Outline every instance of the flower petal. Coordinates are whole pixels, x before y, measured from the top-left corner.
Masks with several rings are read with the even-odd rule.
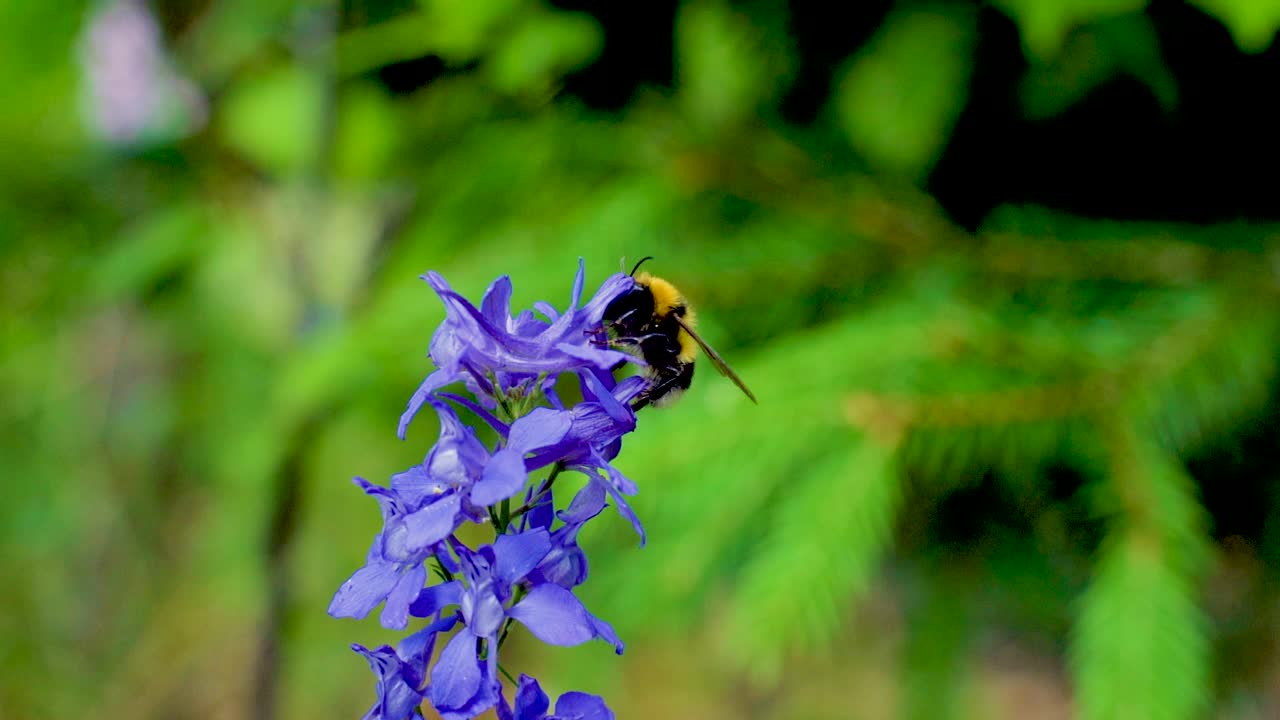
[[[518,720],[506,700],[505,694],[500,692],[498,696],[498,703],[496,709],[496,715],[499,720]]]
[[[635,283],[633,278],[623,273],[617,273],[606,279],[597,290],[593,298],[578,312],[587,327],[595,327],[601,323],[605,311],[609,304],[620,295],[634,287]]]
[[[401,440],[405,439],[408,426],[432,392],[454,382],[460,378],[457,371],[445,368],[440,368],[430,374],[420,385],[413,394],[400,418],[397,429],[397,435]]]
[[[359,644],[352,644],[352,649],[364,656],[377,678],[377,699],[364,718],[374,720],[400,720],[409,716],[422,702],[424,693],[417,689],[419,674],[416,669],[405,663],[391,647],[385,645],[371,651]]]
[[[624,405],[617,400],[609,389],[605,387],[601,381],[595,374],[588,371],[579,371],[579,376],[583,385],[584,394],[589,390],[595,401],[599,403],[611,418],[621,425],[634,427],[636,421],[633,410],[628,406]]]
[[[420,507],[424,500],[430,499],[443,494],[449,488],[447,484],[431,477],[425,466],[420,464],[399,473],[393,474],[390,479],[391,490],[411,509]],[[405,511],[400,511],[392,514],[398,516]]]
[[[404,514],[405,508],[401,498],[397,492],[371,483],[361,477],[355,477],[352,481],[368,495],[372,496],[378,502],[385,522]]]
[[[620,362],[628,362],[640,365],[647,365],[642,359],[629,353],[592,346],[577,345],[567,342],[555,344],[555,349],[570,357],[590,364],[600,368],[608,369]]]
[[[439,619],[401,640],[397,648],[397,652],[407,663],[422,668],[422,675],[425,676],[425,669],[431,658],[437,639],[439,635],[452,629],[458,623],[459,615],[455,613]]]
[[[535,503],[525,516],[526,528],[550,528],[555,516],[553,491],[540,484],[536,489],[541,493]],[[535,488],[531,486],[525,504],[533,501]]]
[[[453,493],[442,498],[405,517],[403,522],[406,530],[404,541],[407,549],[417,551],[424,549],[448,537],[460,524],[458,516],[461,505],[461,495]]]
[[[614,714],[606,705],[601,697],[595,695],[574,691],[570,691],[561,695],[556,704],[555,717],[578,720],[614,720]]]
[[[585,259],[580,256],[578,268],[573,285],[570,306],[570,312],[575,311],[579,306],[584,286],[585,274]]]
[[[536,680],[526,674],[521,674],[517,691],[514,699],[516,720],[537,720],[543,717],[550,707],[549,699]]]
[[[585,554],[576,543],[576,535],[582,526],[575,524],[563,526],[557,530],[553,536],[553,548],[539,565],[536,571],[530,574],[530,580],[535,583],[550,582],[570,589],[586,581],[588,570]]]
[[[540,313],[550,322],[554,323],[560,316],[558,310],[550,304],[544,301],[537,301],[533,303],[533,307]]]
[[[502,330],[493,323],[478,309],[468,301],[465,297],[451,289],[444,289],[436,288],[437,292],[446,306],[446,312],[451,320],[458,324],[466,332],[477,336],[471,340],[482,340],[486,345],[495,342],[500,342],[506,335]]]
[[[509,326],[512,333],[518,336],[528,338],[536,337],[547,329],[548,323],[539,318],[530,310],[527,309],[520,312],[514,319]]]
[[[355,572],[336,592],[328,609],[328,614],[336,618],[346,617],[360,619],[365,617],[380,603],[387,597],[399,578],[396,564],[384,562],[371,562]]]
[[[410,603],[417,597],[422,590],[426,580],[426,568],[421,564],[416,564],[403,573],[388,595],[380,617],[380,623],[384,628],[401,630],[407,627],[409,608]]]
[[[511,427],[507,447],[518,451],[522,454],[556,444],[569,432],[572,422],[571,413],[540,407],[515,421]]]
[[[438,396],[451,400],[465,407],[470,410],[483,420],[501,435],[506,436],[510,429],[508,424],[501,421],[485,408],[479,405],[468,398],[454,393],[438,393]]]
[[[550,536],[545,529],[535,529],[516,535],[503,535],[496,538],[494,545],[496,560],[494,575],[502,586],[509,586],[528,575],[548,553],[551,548]]]
[[[416,617],[426,617],[432,615],[449,606],[459,604],[461,600],[462,586],[460,581],[455,580],[448,582],[429,586],[422,589],[409,607],[411,613]]]
[[[429,692],[432,705],[440,712],[463,707],[476,696],[483,678],[480,662],[476,653],[476,636],[464,626],[450,641],[441,653],[431,672]]]
[[[594,460],[603,468],[608,476],[611,485],[621,493],[627,495],[635,495],[638,491],[636,484],[624,475],[611,464],[606,461],[602,457],[598,457]]]
[[[552,645],[569,646],[581,644],[596,636],[585,607],[571,592],[555,584],[543,584],[533,588],[528,595],[508,611],[508,615],[520,621],[539,639]]]
[[[606,505],[606,493],[599,483],[587,483],[575,496],[568,508],[556,514],[565,524],[583,523],[599,514]]]
[[[625,649],[625,645],[617,635],[611,624],[599,618],[588,612],[589,619],[595,632],[596,636],[604,640],[614,646],[616,654],[621,655]]]
[[[646,533],[639,519],[622,495],[611,490],[610,494],[613,498],[617,507],[619,514],[625,519],[629,521],[635,531],[640,537],[640,547],[644,547],[647,541]]]
[[[619,402],[628,403],[644,390],[648,387],[649,382],[643,375],[633,375],[625,378],[615,386],[612,392],[614,396]]]
[[[481,479],[473,486],[470,496],[471,503],[481,506],[488,506],[515,495],[523,486],[528,477],[522,453],[514,449],[506,448],[494,454],[485,467]]]
[[[428,399],[437,413],[440,426],[440,433],[436,444],[429,453],[424,463],[429,474],[432,478],[458,488],[469,487],[480,473],[482,467],[488,456],[487,450],[477,437],[473,429],[463,424],[452,407],[440,399],[433,397]]]
[[[393,648],[386,645],[381,646],[374,650],[369,649],[361,644],[353,643],[351,649],[364,656],[371,669],[380,680],[395,670],[397,657]]]
[[[503,275],[496,279],[485,292],[481,302],[481,313],[494,325],[501,328],[507,328],[510,323],[510,302],[512,295],[512,283],[509,276]]]
[[[593,468],[589,468],[587,472],[594,483],[600,483],[614,501],[619,513],[630,522],[640,538],[640,548],[646,544],[646,536],[642,525],[623,495],[614,483],[600,477]],[[612,466],[597,457],[607,471],[612,470]]]

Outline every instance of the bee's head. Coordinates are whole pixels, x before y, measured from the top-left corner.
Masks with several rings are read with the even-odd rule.
[[[631,337],[639,334],[641,330],[651,319],[655,308],[653,294],[647,284],[637,281],[627,290],[612,300],[603,312],[603,321],[606,329],[616,337]],[[636,264],[630,274],[633,279],[640,265],[652,258],[646,257]]]

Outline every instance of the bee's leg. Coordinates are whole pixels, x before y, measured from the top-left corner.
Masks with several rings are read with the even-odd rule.
[[[657,379],[633,399],[631,406],[633,410],[638,410],[647,405],[661,406],[673,402],[686,390],[691,386],[695,365],[691,363],[680,363],[672,372]]]

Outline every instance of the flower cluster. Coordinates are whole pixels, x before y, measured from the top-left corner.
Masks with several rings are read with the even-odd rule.
[[[576,539],[581,528],[612,502],[644,541],[643,529],[624,498],[637,488],[611,464],[636,419],[629,402],[643,387],[639,377],[615,383],[612,368],[633,358],[596,341],[606,306],[633,283],[626,274],[609,277],[588,303],[581,304],[584,270],[580,261],[568,309],[562,314],[544,302],[513,317],[510,308],[512,285],[505,275],[491,284],[478,308],[456,292],[435,272],[423,276],[446,306],[446,318],[431,339],[429,355],[437,367],[414,393],[398,425],[401,439],[414,415],[429,406],[439,418],[440,435],[422,463],[392,476],[387,488],[356,478],[355,483],[379,503],[384,521],[363,565],[337,591],[328,610],[335,617],[363,618],[380,605],[382,626],[406,630],[412,616],[426,623],[394,647],[351,646],[367,659],[377,678],[377,699],[365,719],[394,720],[415,717],[426,701],[446,720],[470,719],[494,707],[502,720],[570,719],[605,720],[614,716],[599,697],[576,692],[564,693],[548,717],[549,700],[534,679],[522,674],[517,682],[500,664],[500,649],[515,624],[523,625],[539,641],[569,647],[600,637],[621,654],[624,646],[608,623],[591,614],[572,592],[587,579],[587,560]],[[561,472],[582,472],[589,481],[557,512],[553,484]],[[490,524],[496,532],[493,542],[472,549],[456,533],[466,523]],[[498,439],[491,448],[458,415],[467,412],[494,429]],[[578,384],[582,401],[567,407],[556,388],[566,378]],[[513,684],[513,709],[502,690],[501,675]],[[429,664],[438,641],[452,632],[434,665]],[[462,382],[469,396],[445,391]],[[428,567],[438,581],[428,584]]]

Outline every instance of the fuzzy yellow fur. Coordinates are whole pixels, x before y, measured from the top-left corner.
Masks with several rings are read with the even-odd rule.
[[[654,276],[647,272],[641,272],[634,278],[637,284],[647,287],[654,296],[655,317],[663,318],[677,307],[685,307],[685,312],[681,319],[690,328],[695,327],[696,316],[678,289],[668,281]],[[695,340],[682,328],[679,332],[677,339],[680,347],[679,360],[684,363],[692,363],[699,349]]]

